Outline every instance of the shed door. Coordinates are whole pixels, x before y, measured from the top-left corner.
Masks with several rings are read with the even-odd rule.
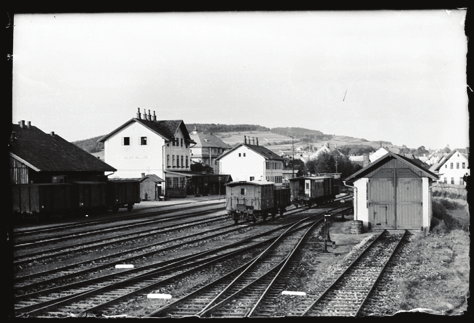
[[[369,220],[372,224],[374,229],[396,229],[395,214],[395,197],[393,177],[389,178],[379,177],[381,178],[373,178],[370,180],[368,193],[369,211]],[[386,176],[390,174],[382,174]]]
[[[398,178],[397,189],[397,229],[417,229],[422,227],[422,180],[419,178]]]

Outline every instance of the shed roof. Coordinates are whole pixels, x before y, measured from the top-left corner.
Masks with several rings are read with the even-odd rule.
[[[35,126],[23,127],[13,124],[12,129],[15,133],[16,139],[10,144],[10,155],[14,158],[25,164],[36,171],[68,171],[100,172],[111,171],[116,171],[116,169],[97,158],[75,145],[65,140],[57,134],[46,134]]]
[[[216,159],[220,159],[241,147],[244,146],[260,155],[266,159],[272,160],[283,161],[285,160],[277,154],[265,147],[263,146],[242,143],[231,149],[225,152],[216,158]]]
[[[264,181],[235,181],[225,184],[225,185],[230,187],[234,186],[245,185],[252,185],[257,186],[270,185],[274,184],[274,182]]]
[[[425,176],[430,178],[434,180],[438,180],[438,176],[432,172],[418,164],[418,163],[411,159],[392,152],[388,152],[387,154],[381,157],[373,162],[368,164],[367,166],[363,168],[346,178],[346,181],[354,181],[358,179],[363,177],[369,172],[378,167],[381,163],[389,158],[394,158],[421,171]]]

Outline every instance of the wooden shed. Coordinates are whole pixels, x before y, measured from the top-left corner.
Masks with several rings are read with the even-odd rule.
[[[420,165],[415,161],[394,153],[390,152],[347,178],[345,183],[354,187],[354,220],[362,220],[364,228],[381,229],[402,229],[429,230],[432,216],[431,197],[431,187],[434,181],[438,181],[438,176]]]

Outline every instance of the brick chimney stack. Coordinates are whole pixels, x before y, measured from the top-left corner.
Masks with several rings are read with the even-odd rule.
[[[31,127],[31,121],[28,121],[27,124],[27,128],[30,129]]]
[[[24,128],[25,126],[25,120],[22,120],[19,122],[20,128]]]
[[[155,111],[153,111],[153,121],[156,121],[156,118]]]
[[[138,107],[137,119],[141,119],[140,107],[139,109]]]
[[[148,110],[148,118],[150,119],[147,119],[151,121],[152,119],[150,110]]]
[[[246,136],[244,134],[244,144],[247,144]]]
[[[252,137],[252,144],[255,145],[255,137]]]
[[[258,146],[259,145],[258,142],[258,137],[256,137],[256,145]]]

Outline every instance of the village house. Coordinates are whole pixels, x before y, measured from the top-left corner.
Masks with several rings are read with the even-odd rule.
[[[465,186],[464,175],[470,176],[469,161],[469,148],[463,149],[458,148],[452,150],[448,155],[441,159],[440,163],[433,164],[429,170],[439,175],[440,179],[440,182],[447,184]]]
[[[197,163],[202,163],[203,165],[207,165],[213,168],[213,174],[219,174],[219,164],[216,158],[223,153],[231,148],[230,146],[225,143],[219,138],[212,134],[208,134],[200,133],[195,128],[190,134],[191,138],[196,144],[191,147],[191,161]]]
[[[97,141],[104,142],[104,156],[105,162],[115,167],[118,171],[110,178],[141,178],[142,173],[156,176],[165,181],[160,192],[169,196],[186,196],[186,176],[176,171],[190,171],[190,146],[195,143],[190,137],[183,120],[157,120],[154,111],[152,116],[149,110],[144,112],[142,117],[139,107],[137,117],[129,120]]]
[[[217,158],[219,165],[220,174],[231,174],[233,181],[253,181],[264,180],[276,183],[280,187],[283,182],[283,167],[284,159],[265,147],[259,145],[258,138],[247,138],[244,135],[244,142],[225,152]]]
[[[116,171],[115,168],[95,157],[73,144],[67,141],[53,132],[49,134],[45,133],[38,128],[32,125],[29,120],[26,124],[23,119],[18,125],[13,124],[9,145],[10,167],[10,184],[52,183],[66,183],[72,181],[86,181],[90,180],[105,181],[107,176]]]
[[[389,152],[350,176],[346,180],[349,186],[354,186],[354,220],[362,221],[365,228],[380,229],[403,229],[426,230],[430,227],[432,215],[431,196],[431,188],[434,182],[438,180],[437,175],[410,159],[394,153]]]
[[[323,145],[313,153],[308,156],[308,160],[309,160],[317,159],[321,153],[328,153],[337,152],[339,155],[344,156],[337,148],[337,145],[334,145],[327,143]]]

